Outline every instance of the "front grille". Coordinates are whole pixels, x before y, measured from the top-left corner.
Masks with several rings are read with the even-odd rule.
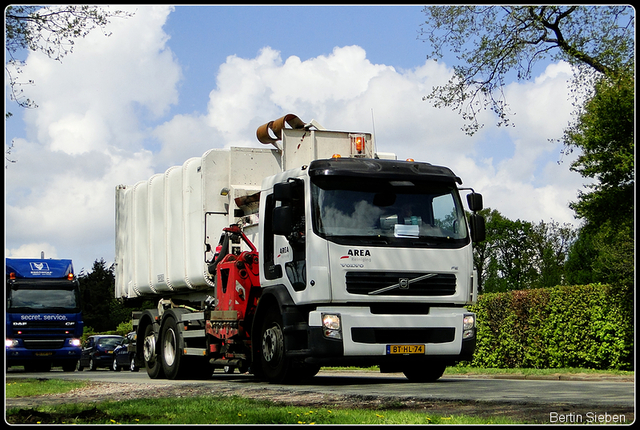
[[[354,328],[351,329],[352,340],[359,343],[378,344],[421,343],[427,344],[430,343],[441,343],[452,342],[455,337],[455,328]]]
[[[56,335],[67,335],[71,333],[75,330],[75,322],[63,321],[29,321],[27,322],[13,322],[12,327],[13,334],[15,337],[19,331],[22,336]]]
[[[456,276],[453,274],[437,274],[434,276],[414,282],[410,281],[428,274],[427,273],[415,272],[411,273],[403,272],[348,272],[346,275],[346,284],[347,292],[354,294],[370,295],[369,293],[400,283],[401,279],[408,280],[408,288],[403,288],[397,287],[388,291],[383,292],[375,295],[414,296],[447,296],[455,294],[456,290]]]
[[[23,341],[26,349],[58,349],[63,348],[66,339],[24,339]]]

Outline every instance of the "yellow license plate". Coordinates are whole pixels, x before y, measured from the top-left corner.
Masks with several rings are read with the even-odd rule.
[[[387,345],[387,355],[404,354],[425,354],[425,345]]]
[[[36,352],[35,355],[38,356],[52,356],[53,354],[53,352]]]

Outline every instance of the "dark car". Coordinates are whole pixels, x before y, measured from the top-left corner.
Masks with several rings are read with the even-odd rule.
[[[108,368],[112,366],[113,360],[113,352],[116,347],[124,342],[125,337],[117,335],[92,335],[94,336],[89,336],[83,345],[80,359],[78,362],[78,370],[80,371],[87,367],[91,370],[96,370],[97,368],[104,367]]]
[[[124,342],[115,348],[113,355],[113,359],[111,369],[115,371],[119,371],[124,368],[128,368],[130,371],[135,372],[139,371],[139,368],[135,361],[135,354],[136,332],[129,332],[125,338]]]

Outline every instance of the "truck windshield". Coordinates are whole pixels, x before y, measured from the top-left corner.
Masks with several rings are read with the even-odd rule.
[[[8,289],[7,306],[8,310],[26,309],[40,311],[54,310],[59,311],[63,310],[76,311],[80,308],[79,301],[79,295],[76,288],[71,288],[67,285],[61,286],[49,285],[45,288],[40,286],[19,285],[21,286],[13,286]]]
[[[313,228],[315,233],[333,242],[344,244],[375,244],[397,246],[451,247],[461,247],[469,242],[464,214],[454,183],[440,182],[377,179],[331,176],[319,176],[312,179],[312,189]]]

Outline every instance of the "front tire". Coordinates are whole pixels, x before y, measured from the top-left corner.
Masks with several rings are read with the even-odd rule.
[[[403,371],[404,375],[412,382],[434,382],[438,380],[443,374],[446,368],[446,365],[437,363],[427,363],[418,367],[414,367],[407,369]]]
[[[285,355],[285,351],[283,327],[282,317],[278,311],[274,309],[270,309],[265,316],[260,333],[259,341],[261,342],[260,359],[261,372],[268,381],[273,382],[282,382],[287,379],[290,361]]]
[[[120,366],[118,366],[116,358],[114,357],[111,368],[112,368],[113,371],[118,372],[121,370]]]
[[[135,356],[132,356],[130,359],[130,363],[129,370],[132,372],[138,372],[139,370],[139,369],[135,362]]]
[[[71,362],[63,364],[62,366],[63,372],[73,372],[76,370],[78,361],[71,361]]]
[[[294,359],[287,357],[284,333],[284,327],[281,316],[276,308],[272,308],[267,312],[263,322],[259,337],[261,344],[259,355],[260,363],[259,362],[260,370],[257,376],[262,376],[269,381],[278,383],[285,382],[289,383],[298,382],[311,378],[318,373],[320,366],[311,364],[304,363],[301,359]]]

